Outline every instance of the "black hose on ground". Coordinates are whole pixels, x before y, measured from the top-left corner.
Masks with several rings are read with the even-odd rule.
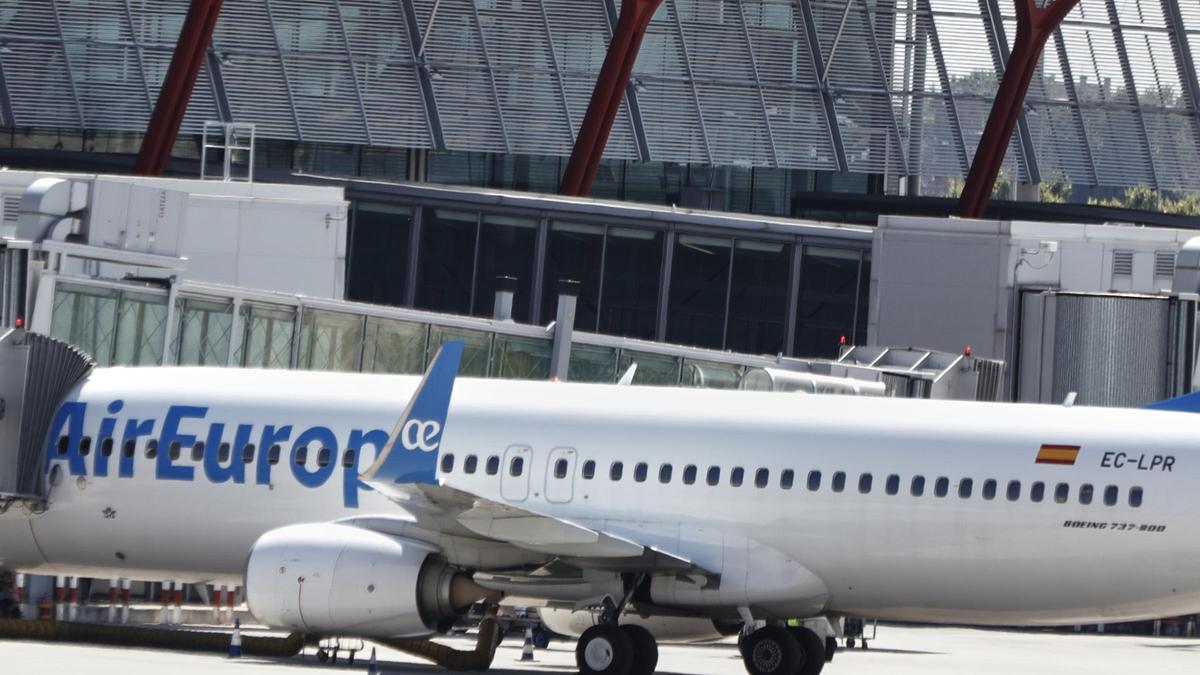
[[[124,646],[224,653],[228,651],[231,637],[230,633],[109,624],[98,624],[48,621],[0,620],[0,639],[77,642]],[[286,658],[298,654],[304,645],[301,633],[293,633],[285,638],[242,636],[243,655]]]
[[[501,638],[500,629],[496,618],[496,606],[488,608],[479,626],[476,647],[472,650],[460,650],[428,640],[406,640],[392,639],[378,640],[383,644],[414,656],[428,660],[437,665],[452,671],[487,671],[490,667]]]

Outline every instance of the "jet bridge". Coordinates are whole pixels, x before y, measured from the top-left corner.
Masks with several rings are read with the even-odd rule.
[[[42,475],[47,434],[57,408],[73,387],[90,372],[94,365],[90,356],[63,341],[18,329],[0,329],[6,331],[0,334],[0,513],[14,502],[31,502],[39,505],[45,498],[45,485]]]

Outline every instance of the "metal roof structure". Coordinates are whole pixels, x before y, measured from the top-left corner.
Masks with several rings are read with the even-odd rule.
[[[780,167],[900,175],[961,176],[967,171],[1013,37],[1013,10],[1002,0],[665,0],[650,26],[607,151],[607,157],[702,164]],[[184,131],[197,134],[205,119],[255,123],[260,137],[332,143],[541,155],[567,155],[583,115],[620,5],[613,0],[227,0],[189,109]],[[1144,184],[1165,189],[1200,190],[1200,89],[1192,50],[1200,36],[1200,5],[1172,0],[1082,0],[1047,45],[1006,160],[1009,172],[1021,179],[1113,186]],[[144,131],[187,9],[187,0],[0,0],[0,124],[13,127]]]

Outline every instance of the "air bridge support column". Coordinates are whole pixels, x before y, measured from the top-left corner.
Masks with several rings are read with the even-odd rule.
[[[589,192],[632,73],[647,28],[662,0],[623,0],[617,24],[578,135],[560,187],[560,194],[571,196],[586,196]]]
[[[1044,7],[1038,8],[1034,0],[1015,0],[1017,23],[1016,38],[989,116],[975,153],[958,206],[958,216],[965,218],[983,218],[1014,129],[1021,112],[1026,95],[1044,45],[1079,0],[1053,0]]]
[[[572,280],[560,280],[558,284],[557,291],[559,296],[554,332],[550,370],[551,378],[560,381],[568,381],[573,328],[575,319],[577,298],[580,286],[580,282]]]

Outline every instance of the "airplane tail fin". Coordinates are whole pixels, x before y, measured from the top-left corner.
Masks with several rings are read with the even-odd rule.
[[[1182,412],[1200,413],[1200,391],[1145,405],[1144,408],[1149,409]]]
[[[436,483],[438,454],[454,384],[459,369],[465,342],[457,340],[443,343],[394,428],[386,444],[375,461],[360,477],[366,482],[387,483]]]

